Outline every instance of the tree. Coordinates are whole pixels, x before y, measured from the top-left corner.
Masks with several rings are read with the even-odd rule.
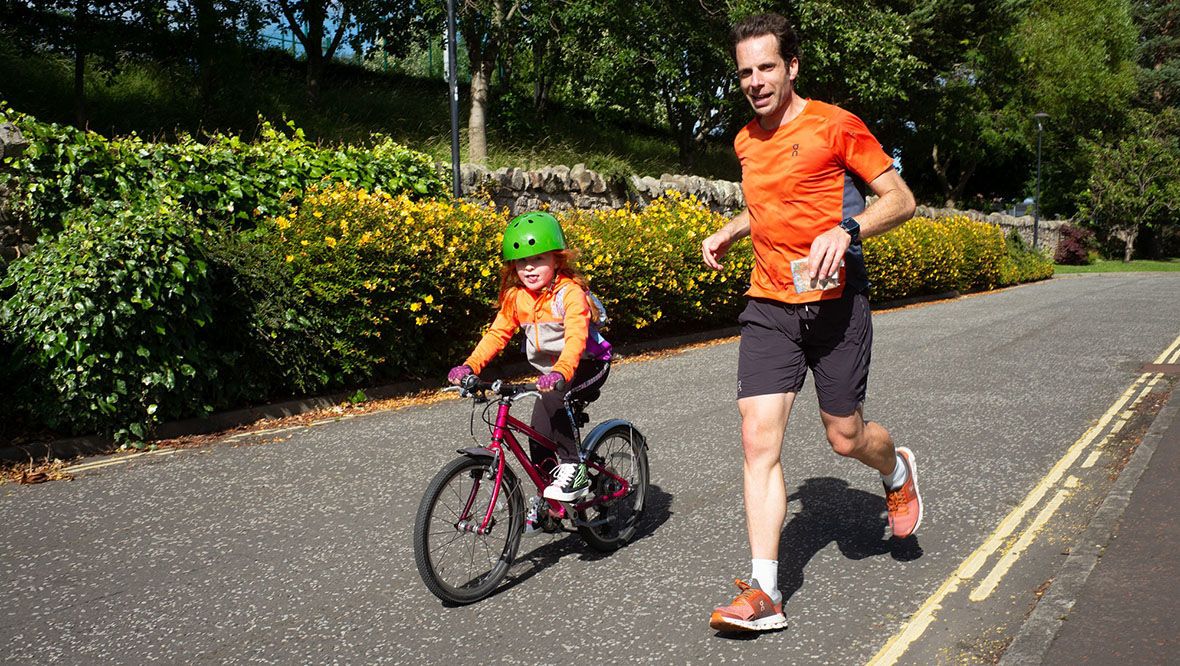
[[[303,47],[306,55],[306,88],[309,102],[314,104],[318,101],[325,62],[333,58],[353,22],[352,10],[347,3],[340,0],[276,0],[277,18],[284,21]]]
[[[637,116],[647,112],[653,122],[666,123],[677,142],[681,166],[689,171],[704,143],[722,136],[730,136],[750,119],[750,109],[738,89],[729,34],[733,24],[750,14],[783,10],[779,4],[765,0],[654,0],[611,7],[599,6],[593,21],[584,21],[596,29],[585,33],[579,49],[572,49],[586,65],[569,68],[580,92],[599,106],[626,109]],[[891,9],[877,7],[862,0],[804,0],[793,5],[789,18],[803,37],[803,59],[798,84],[800,93],[847,106],[873,123],[880,119],[885,109],[903,98],[917,61],[904,52],[909,40],[903,19]]]
[[[1120,239],[1124,244],[1124,262],[1132,259],[1137,237],[1143,229],[1178,224],[1171,215],[1180,210],[1180,181],[1175,178],[1180,169],[1180,111],[1169,109],[1158,115],[1140,110],[1132,111],[1128,134],[1112,142],[1087,142],[1093,157],[1093,167],[1083,199],[1082,214],[1089,216],[1091,224],[1105,236]]]
[[[1015,117],[1024,119],[1026,143],[1031,151],[1036,141],[1035,125],[1030,119],[1034,112],[1047,112],[1052,119],[1044,125],[1044,212],[1068,213],[1076,208],[1078,197],[1085,189],[1090,170],[1085,140],[1099,132],[1109,135],[1122,128],[1134,92],[1136,69],[1134,60],[1137,32],[1132,22],[1129,0],[1034,0],[1014,37],[1013,50],[1018,59],[1024,83],[1016,89],[1007,109]]]
[[[919,62],[911,52],[912,34],[905,17],[881,3],[862,0],[805,0],[792,4],[791,16],[803,38],[801,66],[798,84],[801,93],[853,110],[871,123],[878,122],[908,101],[913,78],[918,72]]]
[[[224,56],[227,47],[254,41],[261,28],[267,13],[267,8],[257,0],[180,0],[163,4],[154,0],[131,0],[131,8],[154,38],[153,57],[158,60],[171,56],[191,60],[196,66],[198,93],[203,111],[208,111],[219,88],[227,67]],[[178,51],[178,43],[183,47]]]
[[[503,48],[519,28],[522,17],[522,0],[464,0],[457,12],[458,29],[462,34],[471,69],[470,104],[468,127],[468,160],[474,163],[483,164],[487,162],[487,127],[490,110],[490,92],[492,75]]]
[[[600,54],[614,73],[603,81],[615,86],[615,94],[604,94],[617,103],[626,104],[627,98],[645,100],[650,107],[657,108],[676,140],[680,165],[686,171],[691,171],[700,146],[707,138],[727,126],[737,106],[736,81],[728,40],[731,19],[726,2],[702,0],[653,0],[631,4],[617,13],[609,34],[610,49]]]
[[[1139,66],[1138,101],[1141,106],[1157,109],[1180,104],[1180,0],[1134,0],[1132,7],[1134,20],[1139,29],[1139,35],[1137,59]]]
[[[455,0],[457,30],[467,53],[471,73],[468,130],[468,161],[482,164],[487,162],[487,133],[491,109],[491,93],[492,77],[507,47],[511,52],[514,39],[519,39],[525,20],[526,0]],[[442,28],[446,14],[446,0],[422,0],[421,13],[426,25]],[[539,0],[539,5],[549,5],[545,0]]]
[[[413,0],[269,0],[271,15],[277,20],[285,23],[303,47],[306,55],[306,80],[308,99],[313,104],[318,101],[325,65],[330,62],[347,37],[351,47],[358,51],[376,45],[394,55],[405,54],[422,24],[421,13]]]
[[[919,0],[907,16],[913,41],[910,52],[918,62],[917,73],[909,92],[910,104],[892,117],[902,120],[901,128],[894,128],[903,147],[903,163],[909,183],[920,195],[942,198],[946,206],[953,207],[997,182],[983,182],[976,176],[982,164],[987,175],[1017,171],[1003,168],[1012,155],[1025,154],[1022,126],[1005,109],[1019,81],[1019,68],[1012,54],[1010,38],[1022,16],[1008,0],[981,0],[972,4],[946,0]],[[1019,179],[1013,183],[999,183],[1000,187],[1020,187]]]
[[[107,63],[114,63],[116,41],[111,29],[128,9],[126,1],[114,0],[23,0],[6,4],[4,10],[5,18],[28,28],[29,32],[23,38],[38,47],[69,54],[73,56],[75,121],[79,127],[85,127],[88,121],[85,87],[85,75],[90,55],[98,55]]]

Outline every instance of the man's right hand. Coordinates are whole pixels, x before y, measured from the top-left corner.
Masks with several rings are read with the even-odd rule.
[[[726,254],[732,242],[729,234],[726,229],[722,229],[702,241],[702,254],[704,262],[707,266],[716,270],[721,270],[723,267],[720,261]]]
[[[721,270],[723,267],[720,261],[727,253],[733,242],[750,235],[750,220],[748,210],[744,210],[735,216],[722,228],[702,241],[702,257],[706,265],[716,270]]]

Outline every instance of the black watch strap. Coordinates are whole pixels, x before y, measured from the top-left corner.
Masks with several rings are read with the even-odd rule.
[[[840,228],[850,235],[852,242],[857,242],[860,238],[860,224],[852,217],[846,217],[839,225]]]

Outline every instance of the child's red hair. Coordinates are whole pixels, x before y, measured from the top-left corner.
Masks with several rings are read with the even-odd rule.
[[[573,249],[553,250],[555,257],[555,279],[563,276],[573,280],[577,284],[586,292],[590,292],[588,281],[576,268],[577,253]],[[501,286],[498,301],[499,306],[503,306],[511,291],[517,288],[524,288],[519,278],[513,261],[504,261],[501,268]],[[600,315],[592,299],[588,299],[592,321],[596,321]]]

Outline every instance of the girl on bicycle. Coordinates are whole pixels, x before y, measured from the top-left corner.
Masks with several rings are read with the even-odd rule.
[[[491,326],[464,363],[448,372],[448,381],[456,385],[467,375],[479,373],[508,343],[518,328],[525,332],[524,348],[529,361],[541,374],[535,383],[542,395],[535,403],[530,426],[560,446],[551,484],[544,489],[543,497],[564,502],[574,501],[589,494],[589,482],[574,439],[573,414],[566,408],[568,399],[587,403],[596,400],[610,370],[611,346],[598,331],[599,306],[590,298],[586,279],[574,268],[574,258],[557,218],[546,212],[529,212],[511,219],[504,233],[499,310]],[[535,533],[542,498],[534,497],[526,517],[525,534]],[[531,458],[541,467],[548,450],[531,442]]]

